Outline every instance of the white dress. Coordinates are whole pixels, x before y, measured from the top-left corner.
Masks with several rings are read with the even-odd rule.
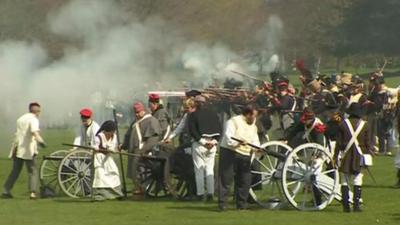
[[[121,185],[119,171],[117,166],[113,159],[112,154],[95,153],[94,158],[94,173],[93,188],[111,188],[113,189],[118,187]],[[115,134],[111,140],[106,140],[105,135],[101,133],[95,137],[95,149],[105,149],[108,151],[117,151],[117,138]]]

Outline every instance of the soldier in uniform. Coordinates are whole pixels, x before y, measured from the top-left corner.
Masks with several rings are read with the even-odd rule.
[[[290,92],[289,87],[289,82],[287,78],[282,76],[277,78],[273,83],[274,86],[277,87],[277,96],[269,99],[273,105],[275,110],[279,112],[280,123],[282,128],[284,132],[284,135],[295,122],[295,114],[294,112],[297,107],[297,101],[294,95]]]
[[[78,136],[76,137],[74,141],[74,145],[89,146],[94,146],[95,142],[95,138],[97,133],[100,128],[100,126],[92,118],[93,114],[92,110],[88,108],[85,108],[80,111],[81,121],[82,124],[80,128],[80,132]]]
[[[301,116],[299,121],[297,121],[295,125],[290,129],[286,138],[288,140],[288,144],[294,148],[304,143],[317,143],[323,146],[326,146],[326,139],[324,134],[326,130],[326,126],[315,114],[309,107],[306,107],[303,112]]]
[[[328,122],[334,112],[337,110],[338,106],[335,97],[332,92],[325,88],[325,86],[321,85],[321,81],[317,79],[315,79],[309,83],[308,84],[309,89],[311,90],[313,94],[311,96],[310,101],[310,105],[311,109],[316,115],[319,118],[324,122]]]
[[[391,155],[388,145],[388,141],[390,137],[390,130],[393,125],[394,115],[391,110],[387,107],[389,102],[389,98],[390,96],[384,84],[385,83],[384,78],[382,73],[377,72],[372,74],[370,78],[370,88],[369,101],[371,102],[369,110],[369,122],[372,130],[376,128],[376,132],[370,131],[370,139],[374,142],[370,144],[375,146],[375,136],[379,137],[378,138],[379,146],[379,153]]]
[[[161,136],[162,140],[163,140],[167,139],[169,135],[171,130],[170,121],[170,117],[168,113],[161,102],[160,97],[158,94],[150,94],[148,99],[149,103],[149,107],[152,113],[153,117],[154,117],[159,121],[161,128],[162,133]]]
[[[370,143],[368,140],[368,124],[362,118],[364,114],[363,106],[359,103],[352,103],[347,112],[349,114],[349,118],[342,121],[340,125],[334,157],[339,167],[339,171],[341,172],[341,181],[342,203],[344,212],[351,212],[349,201],[349,184],[352,179],[354,193],[353,202],[354,206],[353,208],[355,212],[361,212],[360,203],[363,178],[362,170],[363,164],[363,154],[370,154]]]
[[[122,149],[128,150],[128,152],[138,154],[147,154],[152,151],[153,147],[159,142],[161,133],[161,129],[159,121],[154,117],[150,114],[147,113],[143,103],[137,101],[133,106],[133,108],[135,113],[136,121],[132,123],[125,136],[124,141],[122,145]],[[132,179],[134,186],[133,195],[143,195],[143,186],[142,188],[139,181],[137,175],[138,165],[140,158],[138,157],[131,157],[131,155],[128,159],[127,177]]]
[[[356,75],[354,76],[352,76],[351,80],[350,95],[347,102],[347,108],[353,103],[359,103],[363,106],[362,108],[366,115],[366,110],[369,103],[368,101],[368,97],[365,92],[364,83],[363,79],[360,77]]]

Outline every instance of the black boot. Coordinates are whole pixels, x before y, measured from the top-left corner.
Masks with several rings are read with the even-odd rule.
[[[318,206],[322,204],[322,195],[318,188],[314,185],[313,186],[313,193],[316,206]]]
[[[354,208],[354,212],[362,212],[360,205],[361,194],[362,190],[361,186],[356,186],[355,184],[354,189],[354,196],[353,200]]]
[[[349,187],[347,186],[342,185],[341,188],[342,200],[343,212],[347,213],[351,212],[350,208],[349,199]]]

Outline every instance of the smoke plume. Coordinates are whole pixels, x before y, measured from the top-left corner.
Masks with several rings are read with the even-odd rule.
[[[232,66],[245,72],[251,69],[237,53],[232,51],[222,43],[211,45],[200,43],[193,43],[183,38],[178,29],[160,18],[154,17],[139,22],[115,0],[70,0],[49,12],[47,26],[49,31],[63,39],[68,40],[68,44],[62,50],[62,57],[55,59],[51,58],[46,49],[42,47],[41,40],[27,42],[11,40],[0,43],[0,100],[3,104],[3,108],[0,112],[0,117],[14,124],[15,119],[26,111],[29,102],[36,101],[43,105],[42,124],[48,126],[63,126],[67,124],[76,124],[79,118],[77,114],[81,107],[92,107],[99,122],[110,117],[110,110],[104,108],[106,104],[131,105],[134,100],[145,100],[147,90],[180,88],[183,81],[189,82],[191,87],[200,88],[213,82],[215,78],[224,79],[233,75],[225,69]],[[277,51],[282,24],[278,17],[271,17],[265,27],[256,35],[269,58]],[[267,67],[274,67],[278,60],[274,57],[264,62]]]

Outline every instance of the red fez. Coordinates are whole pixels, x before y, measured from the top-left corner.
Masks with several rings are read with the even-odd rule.
[[[136,114],[137,113],[138,113],[145,110],[145,105],[144,107],[143,103],[139,102],[135,102],[137,103],[134,103],[133,108]]]
[[[90,118],[91,117],[93,113],[91,109],[87,108],[85,108],[81,110],[80,113],[81,116],[84,117]]]
[[[153,102],[158,103],[160,100],[160,96],[157,94],[152,93],[152,94],[149,95],[149,102]]]

